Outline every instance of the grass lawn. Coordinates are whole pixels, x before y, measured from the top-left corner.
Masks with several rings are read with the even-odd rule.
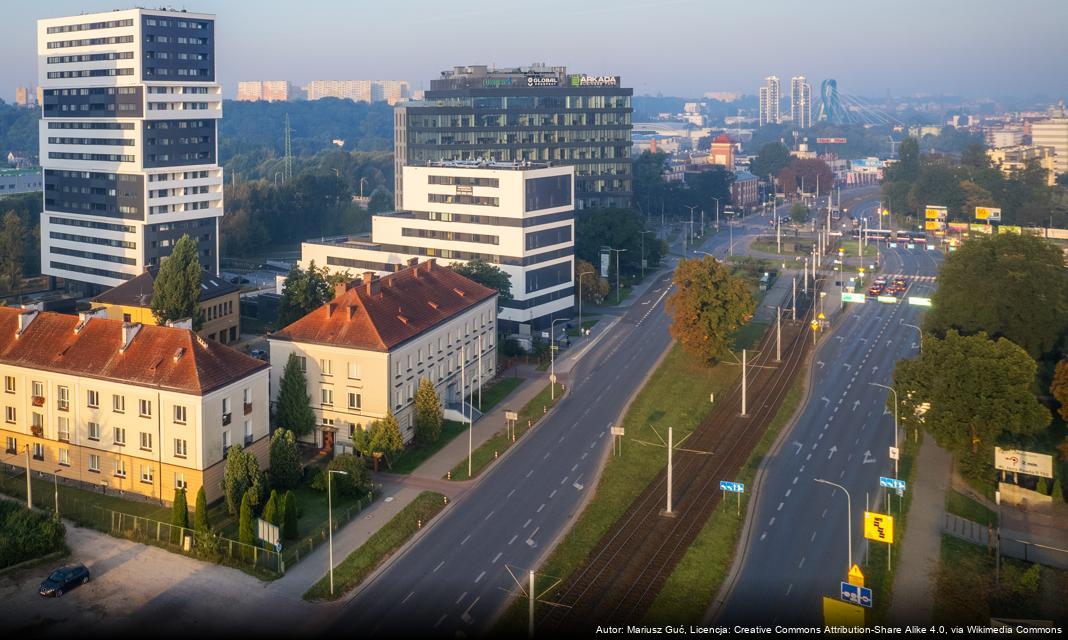
[[[941,563],[937,570],[934,598],[934,618],[946,624],[988,624],[991,617],[1051,620],[1063,625],[1068,616],[1068,606],[1064,597],[1068,590],[1068,571],[1045,567],[1002,557],[1000,585],[995,581],[995,558],[989,555],[985,547],[975,545],[943,534],[941,541]]]
[[[673,426],[675,437],[681,439],[693,431],[710,409],[708,398],[710,393],[724,394],[740,375],[740,367],[722,364],[709,368],[699,365],[676,343],[634,399],[623,422],[625,433],[621,457],[611,457],[605,467],[593,498],[579,517],[571,531],[557,546],[539,572],[555,579],[566,579],[586,558],[607,531],[627,511],[635,496],[666,466],[666,456],[663,450],[643,446],[633,441],[656,439],[649,426],[655,426],[663,433],[668,425]],[[499,631],[521,633],[526,623],[526,601],[515,601],[499,622]]]
[[[484,388],[482,392],[482,403],[479,409],[483,414],[487,413],[508,396],[523,382],[523,378],[511,377],[501,377]],[[473,399],[478,399],[476,394]]]
[[[614,281],[611,284],[611,288],[609,293],[601,303],[600,306],[616,306],[627,299],[631,292],[632,286],[625,283],[621,283],[618,300]]]
[[[997,526],[998,518],[995,512],[971,498],[951,489],[946,492],[945,508],[947,512],[969,520],[983,524],[991,523]]]
[[[328,575],[324,576],[303,595],[304,599],[312,601],[325,600],[335,600],[357,586],[372,572],[395,552],[418,531],[420,524],[425,525],[445,507],[444,496],[435,492],[425,491],[396,515],[355,551],[334,568],[334,594],[330,593]]]
[[[771,326],[768,324],[754,322],[750,322],[738,329],[734,334],[732,338],[733,342],[732,350],[739,351],[742,349],[753,349],[761,340],[765,331]]]
[[[584,317],[582,325],[582,329],[588,329],[593,327],[599,321],[598,318],[588,319],[591,314],[584,314]],[[567,336],[576,337],[579,335],[579,327],[572,327],[567,330]]]
[[[788,237],[785,236],[781,239],[782,251],[778,250],[777,244],[773,236],[769,242],[765,237],[755,241],[750,245],[750,249],[757,252],[774,254],[789,255],[793,256],[796,255],[806,256],[810,254],[811,240],[806,241],[801,239],[795,238],[792,235]],[[802,245],[802,251],[795,250],[795,245]],[[809,250],[804,248],[809,246]]]
[[[391,468],[385,469],[392,473],[403,474],[409,474],[465,430],[466,424],[455,421],[445,420],[442,426],[441,434],[437,442],[426,445],[413,445],[404,450],[401,454],[393,463]]]
[[[670,576],[646,615],[646,622],[658,624],[678,624],[699,622],[705,610],[720,587],[732,564],[737,543],[745,517],[749,493],[745,493],[738,503],[738,495],[726,495],[702,529]],[[798,379],[791,387],[767,430],[740,471],[737,480],[750,487],[763,458],[802,400],[802,380]]]
[[[451,470],[451,480],[466,480],[478,475],[496,459],[495,454],[502,454],[513,444],[507,429],[502,429],[472,452],[471,463],[471,474],[468,476],[468,460],[464,459]],[[546,409],[550,408],[563,397],[563,392],[558,383],[554,400],[550,399],[552,385],[548,385],[519,411],[515,429],[517,441],[528,429],[528,420],[532,428],[542,416],[546,413]]]
[[[122,498],[113,487],[105,494],[98,490],[91,490],[60,484],[58,488],[61,516],[65,504],[77,503],[81,506],[91,505],[115,511],[170,523],[171,509],[154,502]],[[53,511],[55,507],[55,490],[53,481],[33,477],[31,481],[34,505],[48,511]],[[12,477],[4,472],[0,478],[0,492],[25,501],[26,489],[25,475],[20,471],[17,476]],[[109,483],[113,485],[117,480],[109,477]],[[194,507],[195,495],[189,507]]]

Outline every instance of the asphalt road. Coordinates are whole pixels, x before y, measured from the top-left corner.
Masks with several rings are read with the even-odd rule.
[[[663,303],[669,291],[670,273],[664,273],[623,314],[616,326],[591,348],[571,371],[568,395],[555,409],[470,491],[457,501],[422,537],[349,601],[333,623],[334,630],[381,636],[408,634],[445,636],[485,634],[518,588],[507,568],[519,576],[538,565],[578,509],[585,496],[595,488],[600,465],[610,446],[609,427],[617,420],[626,400],[636,394],[671,340]],[[720,256],[726,253],[729,235],[725,226],[721,234],[709,237],[704,247]],[[757,215],[750,224],[734,228],[734,241],[760,227]]]
[[[836,597],[847,570],[847,499],[840,490],[813,481],[817,477],[846,486],[852,498],[852,560],[859,563],[864,551],[862,516],[867,496],[873,506],[885,499],[879,489],[879,476],[894,476],[888,448],[894,444],[893,415],[885,412],[887,390],[869,385],[873,382],[890,385],[895,361],[917,353],[918,331],[902,323],[920,325],[922,307],[910,306],[904,301],[908,295],[930,297],[941,256],[937,251],[882,248],[883,273],[910,275],[910,287],[898,305],[871,301],[855,307],[836,320],[835,332],[820,346],[813,359],[812,389],[808,403],[778,452],[769,460],[766,474],[760,487],[742,565],[724,602],[709,617],[722,624],[761,624],[822,625],[821,597]],[[876,203],[869,201],[858,206],[857,214],[873,211]],[[830,305],[836,296],[828,296],[825,303]]]

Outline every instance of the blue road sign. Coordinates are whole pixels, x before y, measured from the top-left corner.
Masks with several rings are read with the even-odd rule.
[[[862,587],[842,581],[841,583],[840,597],[843,601],[866,607],[872,607],[872,591],[870,588]]]
[[[907,245],[908,249],[915,249],[916,245],[914,243],[910,243]]]
[[[720,481],[720,489],[723,491],[739,493],[744,493],[744,484],[739,482]]]
[[[880,477],[879,482],[879,486],[898,490],[900,492],[906,488],[906,482],[903,480],[885,477]]]
[[[892,242],[888,244],[890,248],[897,248],[897,244],[896,242]]]

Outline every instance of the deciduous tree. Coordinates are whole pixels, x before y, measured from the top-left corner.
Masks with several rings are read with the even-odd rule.
[[[287,276],[283,284],[282,296],[279,306],[278,321],[279,327],[284,327],[298,320],[321,306],[333,298],[334,292],[327,279],[325,269],[317,268],[313,260],[305,270],[295,266]]]
[[[488,288],[497,290],[499,294],[499,301],[512,299],[511,288],[511,281],[509,275],[497,266],[476,259],[465,263],[459,263],[449,266],[452,270]]]
[[[8,211],[0,224],[0,291],[14,291],[19,287],[22,276],[22,264],[24,236],[26,232],[19,216],[13,211]]]
[[[1060,415],[1063,420],[1068,421],[1068,359],[1059,361],[1055,368],[1053,380],[1050,389],[1050,393],[1060,405],[1058,410]]]
[[[578,289],[583,301],[587,303],[591,302],[597,304],[604,300],[611,288],[607,279],[601,277],[593,265],[585,260],[577,259],[575,268],[576,280],[579,285]]]
[[[670,329],[672,336],[681,343],[684,349],[702,362],[710,364],[721,358],[728,350],[731,336],[754,312],[755,304],[746,281],[742,278],[732,275],[725,265],[711,256],[706,256],[700,259],[682,259],[675,270],[673,278],[675,290],[667,300],[667,308],[672,317]]]

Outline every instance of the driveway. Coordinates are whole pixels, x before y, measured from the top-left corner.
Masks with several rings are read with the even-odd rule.
[[[268,589],[268,584],[237,570],[203,562],[68,524],[67,542],[72,552],[69,558],[0,577],[0,629],[5,637],[50,636],[100,636],[109,631],[139,631],[152,636],[202,637],[240,628],[246,636],[272,637],[284,631],[291,637],[324,612],[322,608]],[[92,581],[56,599],[37,596],[38,584],[56,564],[83,562],[91,571]]]

